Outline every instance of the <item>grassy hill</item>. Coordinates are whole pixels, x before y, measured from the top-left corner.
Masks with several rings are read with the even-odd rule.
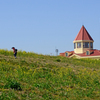
[[[17,59],[16,60],[13,56],[13,52],[12,51],[4,50],[0,50],[0,100],[48,100],[100,100],[100,60],[92,59],[82,59],[68,58],[57,56],[53,56],[39,55],[34,53],[22,51],[18,51]]]

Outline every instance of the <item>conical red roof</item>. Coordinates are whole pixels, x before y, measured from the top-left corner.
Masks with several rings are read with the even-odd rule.
[[[78,34],[74,40],[74,41],[81,40],[92,40],[93,41],[92,37],[91,37],[87,31],[84,26],[82,26]]]

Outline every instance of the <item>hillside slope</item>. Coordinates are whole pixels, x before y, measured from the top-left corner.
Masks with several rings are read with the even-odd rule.
[[[39,55],[34,53],[22,51],[18,51],[17,59],[16,60],[13,56],[13,52],[11,51],[4,50],[0,50],[0,100],[48,100],[96,100],[100,100],[100,60],[85,59],[81,59],[69,58],[43,55]]]

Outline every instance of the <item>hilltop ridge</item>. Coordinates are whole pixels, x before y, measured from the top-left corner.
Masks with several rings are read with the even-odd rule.
[[[20,100],[26,99],[39,100],[47,100],[51,99],[52,100],[57,100],[62,99],[64,100],[69,99],[75,100],[80,99],[78,100],[87,99],[85,100],[94,99],[99,100],[100,98],[100,72],[100,60],[92,59],[83,59],[69,58],[57,56],[42,55],[33,53],[32,52],[18,51],[17,59],[16,60],[13,56],[13,52],[12,51],[4,50],[0,50],[0,96],[0,100],[7,100],[11,99]]]

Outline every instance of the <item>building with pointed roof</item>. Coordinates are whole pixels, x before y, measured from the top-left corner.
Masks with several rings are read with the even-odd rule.
[[[84,26],[82,26],[79,32],[73,42],[74,44],[74,51],[67,51],[63,53],[60,53],[60,56],[70,57],[83,58],[100,58],[100,50],[94,49],[93,48],[93,43],[94,41]]]
[[[92,40],[93,41],[92,37],[90,35],[84,26],[82,26],[78,34],[74,40],[74,41],[81,40]]]

